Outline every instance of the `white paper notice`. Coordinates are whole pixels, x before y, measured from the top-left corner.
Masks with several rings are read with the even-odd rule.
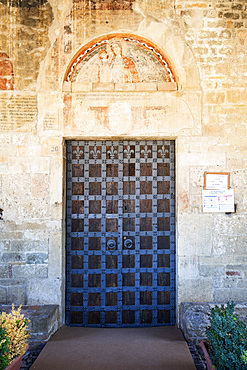
[[[229,189],[231,190],[203,190],[203,212],[234,212],[234,193],[233,189]]]
[[[228,188],[228,175],[226,174],[212,174],[206,173],[206,189],[209,190],[227,190]]]

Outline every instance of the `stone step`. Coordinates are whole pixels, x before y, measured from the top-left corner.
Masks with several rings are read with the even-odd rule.
[[[210,324],[209,320],[211,308],[215,307],[216,304],[208,302],[202,303],[182,302],[180,310],[180,327],[184,335],[187,342],[196,344],[198,346],[201,340],[206,339],[206,329]],[[235,311],[238,315],[241,320],[247,325],[247,303],[240,303],[235,305]],[[219,302],[218,306],[222,305]]]

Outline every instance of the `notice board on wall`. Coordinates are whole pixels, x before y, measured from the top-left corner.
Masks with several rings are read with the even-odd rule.
[[[203,212],[234,212],[234,193],[233,189],[231,189],[226,191],[216,190],[203,190]]]
[[[224,173],[208,172],[204,172],[204,180],[203,201],[203,212],[215,213],[218,212],[227,213],[234,212],[234,193],[233,189],[230,189],[230,173],[226,172]]]
[[[204,190],[225,190],[230,189],[230,173],[228,172],[223,172],[217,173],[219,172],[205,172],[204,175]]]

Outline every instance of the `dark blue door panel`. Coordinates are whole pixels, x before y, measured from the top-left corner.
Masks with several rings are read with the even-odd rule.
[[[69,141],[67,145],[67,271],[66,318],[67,325],[105,327],[129,327],[171,325],[175,325],[175,176],[174,141]]]

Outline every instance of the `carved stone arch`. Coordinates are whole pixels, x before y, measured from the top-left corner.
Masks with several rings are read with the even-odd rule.
[[[73,57],[66,70],[63,82],[155,82],[164,82],[177,84],[178,78],[174,66],[169,58],[161,48],[146,38],[129,33],[113,33],[101,36],[94,39],[82,46]],[[114,78],[114,68],[116,69],[117,62],[119,70],[122,62],[123,77],[119,76]],[[104,78],[100,79],[100,67],[105,68],[104,73]],[[119,61],[117,61],[117,46],[120,54]],[[109,75],[107,78],[107,67],[109,70]]]

